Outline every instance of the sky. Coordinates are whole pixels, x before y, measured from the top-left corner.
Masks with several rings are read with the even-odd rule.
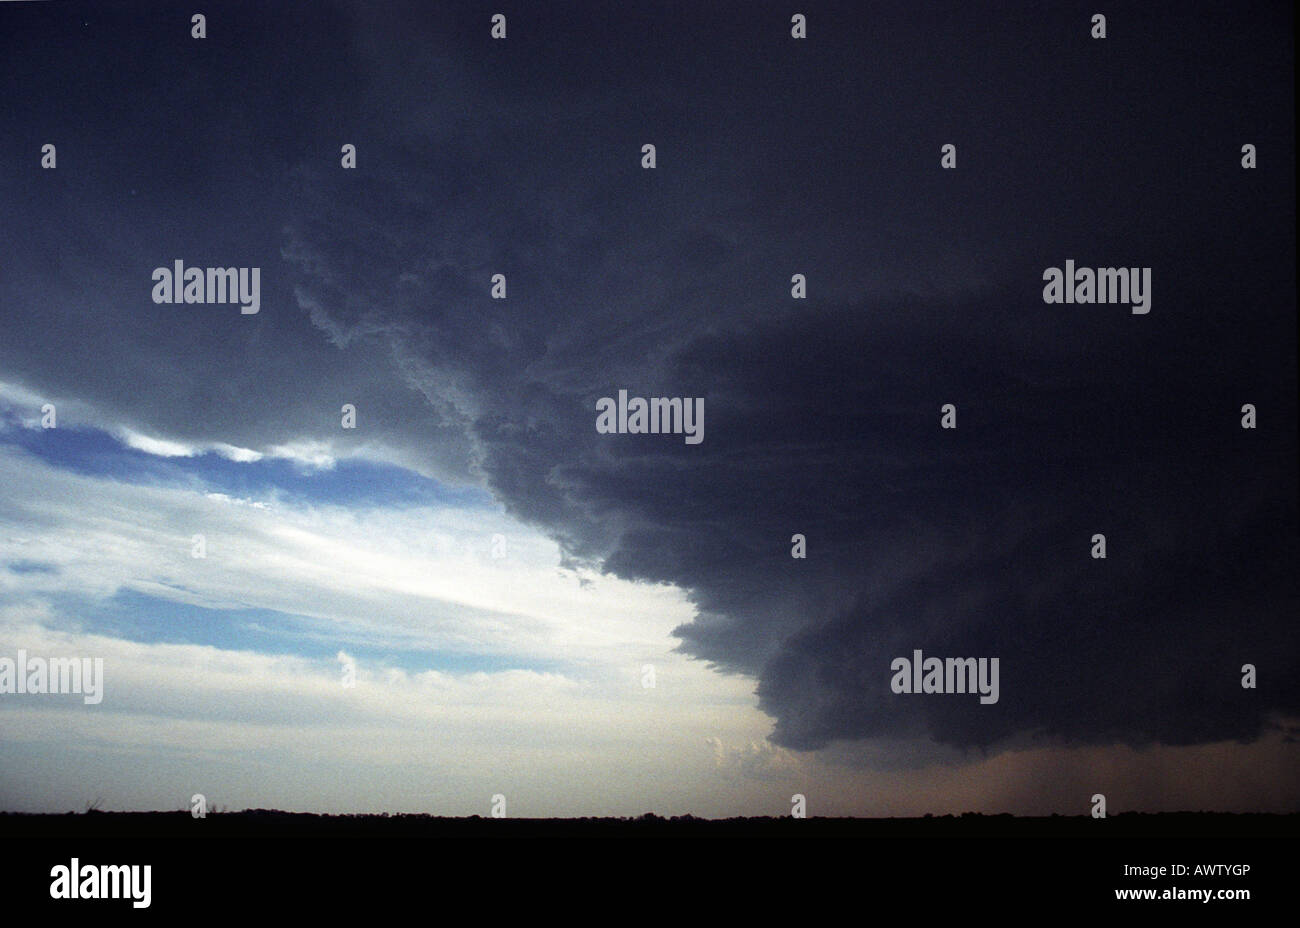
[[[193,37],[192,10],[165,3],[54,3],[0,3],[0,653],[104,659],[104,696],[0,693],[0,810],[187,809],[195,793],[228,808],[484,815],[504,795],[510,815],[786,815],[800,793],[810,815],[1087,814],[1098,792],[1111,810],[1300,811],[1294,114],[1291,4],[1106,4],[1106,38],[1092,38],[1091,6],[885,3],[204,4],[205,37]],[[891,661],[914,654],[999,660],[1000,697],[892,691]],[[703,399],[705,436],[601,433],[596,402],[620,394]],[[1044,269],[1079,266],[1151,268],[1150,306],[1044,302]],[[155,302],[154,269],[258,267],[260,304]],[[791,37],[792,12],[807,16],[807,38]]]

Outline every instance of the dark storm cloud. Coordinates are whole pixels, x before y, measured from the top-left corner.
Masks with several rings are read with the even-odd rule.
[[[259,317],[251,345],[237,346],[228,329],[119,328],[130,308],[109,309],[103,330],[141,383],[181,391],[180,407],[123,396],[120,371],[101,358],[67,384],[164,431],[252,445],[290,427],[305,438],[331,434],[311,410],[322,385],[371,385],[358,407],[393,446],[481,476],[511,511],[553,533],[573,559],[602,559],[608,572],[688,589],[699,615],[678,631],[685,650],[725,669],[752,673],[781,745],[814,749],[840,739],[907,736],[982,748],[1042,735],[1078,742],[1187,743],[1258,736],[1274,714],[1297,712],[1294,295],[1294,188],[1287,13],[1245,10],[1233,30],[1185,10],[1114,9],[1105,45],[1086,39],[1086,18],[1067,12],[811,10],[808,44],[787,40],[787,10],[747,5],[699,13],[684,7],[596,13],[569,6],[511,16],[509,45],[492,44],[479,14],[338,16],[282,54],[303,69],[289,127],[310,140],[261,186],[271,218],[253,224],[262,263],[277,265],[284,311]],[[931,655],[1000,658],[1001,700],[890,694],[889,662],[918,648]],[[1070,258],[1084,265],[1153,267],[1153,309],[1043,304],[1041,272]],[[617,394],[705,397],[706,440],[596,434],[594,401]],[[185,352],[222,352],[212,367],[263,379],[259,399],[224,417],[185,393],[174,359]],[[53,344],[0,356],[29,382],[59,383]],[[148,239],[143,216],[126,216],[131,255],[175,248],[178,226]],[[50,279],[78,278],[63,265],[18,284],[20,314]],[[263,118],[247,128],[285,153],[294,135]],[[248,113],[281,113],[258,87],[246,87]],[[359,171],[338,169],[340,141],[358,143]],[[1260,170],[1237,168],[1241,142],[1259,145]],[[959,170],[938,170],[939,144],[958,144]],[[809,300],[790,300],[790,274],[808,274]],[[638,168],[640,144],[659,145],[658,170]],[[1258,405],[1261,429],[1239,429],[1240,405]],[[491,274],[507,274],[509,299],[488,299]],[[1260,689],[1241,689],[1239,667],[1260,666]],[[957,404],[959,429],[939,429],[941,404]],[[1107,534],[1109,558],[1088,557],[1093,533]],[[794,532],[808,536],[808,560],[789,557]],[[87,244],[67,259],[104,265]],[[232,179],[247,167],[215,161]]]

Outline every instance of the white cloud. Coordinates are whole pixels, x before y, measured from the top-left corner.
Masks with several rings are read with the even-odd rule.
[[[14,595],[59,593],[103,598],[123,589],[219,608],[239,605],[305,615],[317,620],[320,634],[365,634],[373,642],[591,664],[626,662],[630,667],[673,646],[669,631],[691,616],[691,607],[680,591],[562,569],[556,544],[494,510],[453,508],[351,509],[336,505],[294,505],[276,497],[242,499],[179,488],[133,485],[57,469],[13,449],[0,449],[0,480],[10,491],[0,505],[0,521],[10,529],[0,536],[0,559],[38,561],[55,566],[57,572],[0,575],[0,590]],[[506,537],[506,558],[492,558],[491,545],[495,533]],[[191,557],[193,535],[205,536],[206,558]]]
[[[192,457],[202,452],[199,447],[179,442],[144,435],[127,428],[119,428],[115,435],[128,447],[153,455],[165,457]]]
[[[23,452],[0,446],[0,564],[20,559],[54,566],[54,572],[0,572],[0,651],[105,658],[105,697],[94,715],[44,697],[0,702],[0,741],[23,747],[0,762],[0,783],[78,758],[102,773],[97,780],[56,778],[36,791],[0,791],[0,807],[80,808],[86,791],[116,796],[118,805],[170,808],[170,796],[200,791],[226,804],[311,809],[440,809],[457,814],[479,813],[493,791],[512,795],[512,814],[635,814],[650,804],[664,811],[733,811],[728,793],[708,801],[712,763],[697,747],[708,736],[744,741],[763,738],[769,722],[755,707],[750,679],[718,674],[676,652],[670,632],[692,609],[680,591],[560,569],[556,545],[492,509],[358,509],[132,484],[56,469]],[[338,657],[319,660],[185,644],[144,643],[107,636],[87,613],[53,607],[53,594],[93,602],[125,589],[193,605],[279,609],[315,619],[310,635],[342,643]],[[467,673],[399,668],[353,655],[386,646],[493,655],[516,668]],[[192,534],[206,534],[207,558],[190,557]],[[355,661],[356,686],[343,687],[341,658]],[[656,688],[641,687],[643,664],[656,666]],[[492,558],[491,538],[506,535],[506,558]],[[170,771],[185,782],[166,784],[141,770]],[[251,763],[264,779],[244,784],[241,771]],[[317,767],[348,769],[341,781]]]

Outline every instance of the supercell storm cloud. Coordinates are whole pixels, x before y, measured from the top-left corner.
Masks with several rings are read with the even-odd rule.
[[[467,178],[452,203],[394,183],[331,203],[306,240],[300,303],[336,338],[385,338],[422,393],[472,396],[461,409],[491,487],[511,508],[623,577],[675,583],[690,591],[700,615],[679,630],[686,652],[755,676],[778,743],[799,748],[902,731],[981,748],[1015,735],[1183,744],[1260,735],[1273,712],[1295,713],[1295,534],[1294,429],[1241,434],[1238,397],[1265,396],[1279,423],[1295,421],[1288,274],[1290,202],[1247,188],[1227,189],[1213,157],[1184,147],[1195,132],[1250,121],[1224,99],[1169,118],[1149,87],[1171,63],[1125,59],[1124,80],[1098,86],[1085,45],[1037,73],[1038,88],[1016,87],[1006,65],[963,60],[961,15],[947,15],[929,38],[929,81],[956,81],[954,57],[989,94],[939,118],[918,77],[884,83],[874,67],[839,69],[855,42],[905,44],[895,22],[869,34],[841,34],[808,61],[764,48],[748,17],[722,49],[690,56],[689,38],[654,43],[632,28],[583,53],[582,70],[612,77],[592,88],[536,87],[539,121],[509,129],[476,108],[463,117],[485,127],[481,145],[439,172]],[[885,685],[890,659],[922,643],[937,651],[1000,655],[1007,681],[997,709],[950,700],[898,701]],[[1153,265],[1160,272],[1150,319],[1108,305],[1045,305],[1042,271],[1067,253]],[[592,403],[621,384],[637,393],[708,397],[708,439],[696,448],[658,437],[598,435]],[[979,139],[951,178],[922,160],[900,180],[884,175],[895,155],[879,140],[920,137],[932,120],[950,135]],[[1238,668],[1253,653],[1283,661],[1262,698],[1242,700]],[[369,233],[400,215],[407,254],[365,248]],[[639,138],[672,139],[652,177],[635,171]],[[486,301],[483,280],[509,268],[510,300]],[[1071,130],[1049,141],[1046,101],[1072,114]],[[434,165],[448,157],[434,137],[409,158]],[[1082,195],[1083,183],[1127,191],[1143,178],[1135,197]],[[1112,544],[1105,562],[1087,556],[1097,530]],[[792,274],[808,275],[807,303],[790,299]],[[960,427],[940,431],[940,407],[955,403]],[[789,557],[794,532],[808,536],[808,559]],[[513,150],[529,167],[494,168]],[[1164,147],[1170,170],[1153,165],[1151,149]]]

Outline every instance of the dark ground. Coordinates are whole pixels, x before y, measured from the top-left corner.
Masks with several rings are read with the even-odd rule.
[[[258,809],[235,812],[209,812],[206,818],[194,819],[188,811],[43,814],[0,813],[0,837],[211,838],[218,837],[541,838],[781,838],[926,839],[1049,838],[1114,839],[1118,838],[1195,839],[1293,838],[1300,834],[1300,814],[1120,813],[1099,821],[1088,816],[1021,817],[971,814],[917,818],[737,818],[714,820],[686,816],[662,817],[650,813],[638,818],[454,818],[417,814],[395,815],[322,815]]]

